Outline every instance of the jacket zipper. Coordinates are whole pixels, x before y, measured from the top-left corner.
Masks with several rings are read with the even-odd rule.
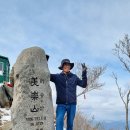
[[[67,74],[66,76],[66,104],[68,104],[68,98],[67,94],[68,90],[67,85],[68,84],[67,79]]]

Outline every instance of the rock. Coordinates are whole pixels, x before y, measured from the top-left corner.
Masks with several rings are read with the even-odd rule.
[[[53,108],[51,90],[49,83],[50,79],[50,75],[47,63],[46,56],[44,50],[38,47],[34,47],[23,50],[22,52],[17,59],[16,63],[14,65],[14,76],[13,74],[14,80],[14,90],[13,101],[11,109],[11,115],[13,126],[12,130],[54,130],[53,113],[54,113]]]
[[[0,108],[0,130],[11,130],[12,126],[11,119],[10,109],[6,108]]]
[[[11,105],[12,101],[10,101],[10,97],[12,97],[9,95],[13,95],[9,93],[13,92],[13,89],[11,88],[6,87],[8,86],[2,86],[4,85],[0,86],[0,108],[9,108]]]
[[[12,122],[10,121],[8,121],[5,123],[1,126],[0,125],[0,130],[12,130]]]

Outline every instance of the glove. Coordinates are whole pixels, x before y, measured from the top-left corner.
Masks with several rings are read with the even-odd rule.
[[[86,67],[85,63],[80,64],[82,65],[82,72],[85,71],[87,71],[87,67]]]

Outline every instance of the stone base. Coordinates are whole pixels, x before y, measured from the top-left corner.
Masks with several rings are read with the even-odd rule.
[[[13,122],[9,121],[5,123],[1,126],[0,125],[0,130],[12,130],[12,123]]]

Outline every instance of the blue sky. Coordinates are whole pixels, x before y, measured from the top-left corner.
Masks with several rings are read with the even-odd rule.
[[[128,0],[72,0],[21,0],[23,1],[15,0],[0,0],[0,55],[3,55],[9,57],[11,66],[15,63],[17,57],[23,49],[34,46],[38,46],[44,49],[46,53],[50,55],[49,64],[48,62],[49,68],[51,73],[56,73],[60,72],[57,68],[63,58],[69,58],[73,62],[84,62],[91,67],[92,66],[107,65],[108,67],[105,74],[102,76],[101,81],[106,83],[102,90],[94,91],[87,94],[87,98],[85,101],[82,96],[78,100],[78,105],[79,109],[85,113],[89,119],[93,114],[97,120],[116,120],[116,121],[125,119],[124,112],[124,107],[119,97],[115,83],[111,76],[113,71],[117,73],[120,81],[119,81],[122,86],[126,86],[130,83],[129,80],[129,74],[123,70],[122,66],[118,60],[113,54],[112,50],[117,42],[123,38],[125,34],[130,34],[130,1]],[[51,83],[52,88],[53,92],[53,98],[55,103],[55,89],[54,84]],[[79,89],[78,88],[78,92],[83,90]]]

